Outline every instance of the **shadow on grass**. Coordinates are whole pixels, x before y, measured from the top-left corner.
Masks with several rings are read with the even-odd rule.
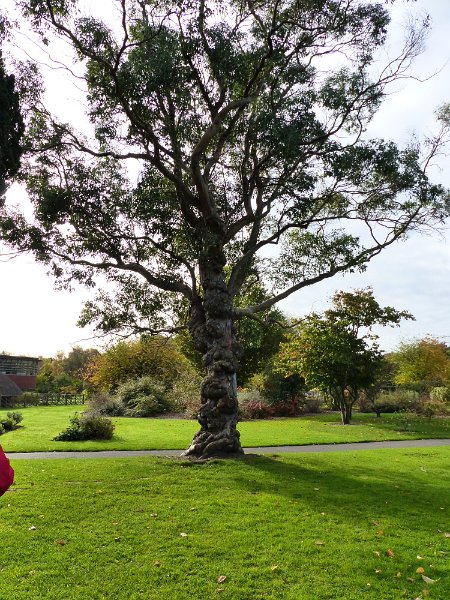
[[[371,427],[389,432],[397,432],[423,435],[430,438],[441,438],[450,437],[450,417],[439,417],[430,419],[418,416],[414,413],[403,412],[405,413],[383,413],[379,418],[370,413],[354,413],[351,425]],[[321,415],[316,415],[315,420],[319,421],[325,425],[332,425],[346,427],[341,424],[339,413],[328,413]]]
[[[373,454],[355,464],[353,460],[348,463],[342,458],[302,457],[301,463],[284,457],[282,461],[275,457],[261,456],[250,456],[245,459],[245,476],[239,476],[234,479],[244,493],[255,494],[262,493],[285,497],[291,501],[296,501],[319,512],[331,513],[351,522],[362,519],[387,517],[399,520],[404,526],[408,526],[409,519],[415,529],[420,528],[429,531],[429,523],[425,517],[444,520],[445,514],[442,509],[448,506],[448,491],[450,483],[448,471],[440,474],[430,472],[420,467],[421,459],[426,460],[427,453],[416,454],[405,452],[401,464],[391,468],[395,459],[388,456],[376,460]],[[408,456],[414,456],[416,460],[408,460]],[[386,468],[382,468],[385,460]]]

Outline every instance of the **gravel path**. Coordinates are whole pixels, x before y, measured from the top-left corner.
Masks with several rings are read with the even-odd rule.
[[[418,448],[427,447],[450,446],[450,439],[428,439],[426,440],[411,440],[333,444],[329,444],[294,446],[251,447],[243,449],[246,454],[268,454],[291,453],[326,452],[371,450],[375,449]],[[122,458],[148,456],[171,457],[180,456],[183,450],[156,450],[124,451],[71,452],[41,452],[19,453],[6,453],[10,460],[33,459],[91,458]]]

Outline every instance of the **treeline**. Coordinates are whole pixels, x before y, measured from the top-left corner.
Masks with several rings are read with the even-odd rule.
[[[241,369],[238,375],[239,399],[241,418],[262,418],[274,416],[291,416],[324,410],[341,410],[343,423],[350,423],[353,408],[378,414],[383,412],[412,411],[430,416],[447,413],[450,405],[450,350],[443,341],[430,337],[401,343],[395,351],[387,354],[381,352],[373,327],[377,325],[398,325],[403,318],[414,318],[408,312],[380,306],[369,289],[335,293],[331,300],[331,307],[322,313],[312,313],[294,325],[281,311],[273,311],[265,323],[250,320],[239,330],[242,349]],[[103,352],[75,347],[67,354],[59,353],[52,359],[44,359],[38,377],[38,392],[83,394],[97,412],[110,415],[148,416],[172,412],[194,417],[198,411],[200,399],[199,388],[203,375],[201,356],[194,349],[188,336],[182,333],[171,338],[156,336],[119,342]]]

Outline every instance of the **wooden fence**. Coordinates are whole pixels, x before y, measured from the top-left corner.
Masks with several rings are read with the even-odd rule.
[[[10,408],[32,406],[44,406],[67,405],[81,405],[85,403],[85,398],[83,394],[49,392],[49,393],[26,392],[22,396],[10,398],[2,398],[0,406],[4,408]]]

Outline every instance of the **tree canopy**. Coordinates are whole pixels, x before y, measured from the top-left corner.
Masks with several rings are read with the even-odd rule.
[[[2,194],[6,191],[7,181],[13,177],[19,171],[20,158],[22,153],[21,138],[24,132],[24,124],[20,109],[19,95],[15,88],[15,80],[14,75],[6,73],[0,47],[0,203]]]
[[[208,373],[201,390],[200,429],[187,453],[199,456],[240,451],[237,423],[236,372],[240,352],[235,328],[239,319],[256,316],[294,292],[340,273],[363,270],[367,262],[410,230],[442,220],[446,214],[446,190],[428,180],[427,167],[447,135],[448,111],[441,110],[442,130],[420,149],[416,141],[401,149],[394,142],[368,138],[364,131],[394,81],[405,76],[412,60],[420,51],[428,21],[409,27],[402,52],[380,67],[380,51],[385,43],[390,17],[385,4],[355,0],[119,0],[111,13],[102,5],[103,19],[83,12],[78,0],[25,0],[18,2],[24,18],[50,52],[54,37],[71,47],[78,70],[70,63],[66,69],[84,89],[90,131],[78,131],[75,123],[64,122],[47,109],[43,87],[35,68],[26,70],[33,94],[20,98],[27,111],[26,149],[22,172],[34,210],[33,221],[6,207],[0,215],[1,237],[20,251],[29,251],[49,265],[61,285],[77,280],[93,286],[97,272],[104,273],[111,286],[86,306],[82,320],[95,325],[99,331],[168,332],[187,326]],[[249,276],[257,272],[270,286],[269,297],[242,307],[235,301]],[[177,320],[182,302],[190,305],[186,322]],[[138,168],[138,178],[130,176],[129,163]]]
[[[389,360],[393,364],[395,369],[394,380],[397,385],[402,385],[415,388],[419,391],[428,391],[432,388],[438,386],[445,386],[450,384],[450,352],[443,341],[430,337],[426,337],[418,340],[406,341],[401,343],[395,352],[389,354]]]

